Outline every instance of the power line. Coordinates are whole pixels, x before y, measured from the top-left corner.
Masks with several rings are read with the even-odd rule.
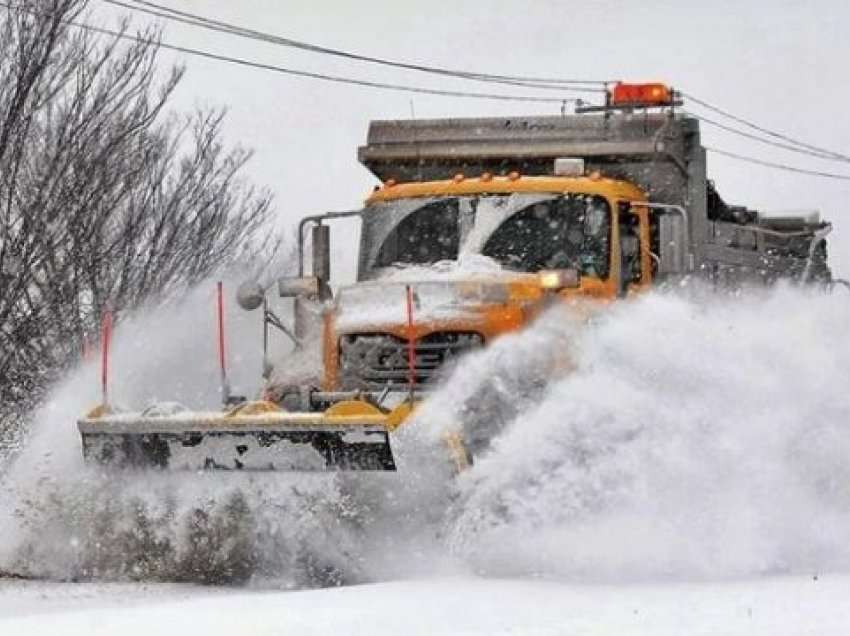
[[[832,155],[806,149],[799,146],[773,141],[757,135],[749,133],[713,120],[702,115],[683,110],[681,112],[702,122],[726,131],[761,143],[793,152],[821,159],[846,162],[845,161]]]
[[[125,40],[143,44],[147,44],[186,54],[247,67],[270,71],[287,75],[370,88],[449,97],[472,98],[503,101],[562,104],[577,101],[572,99],[526,95],[515,95],[438,89],[390,83],[378,82],[347,77],[306,71],[252,61],[242,58],[213,53],[199,49],[170,44],[157,40],[136,36],[106,28],[94,26],[86,23],[62,20],[63,24]],[[0,6],[16,11],[42,16],[46,14],[0,2]]]
[[[129,0],[133,5],[117,0],[103,0],[110,4],[212,30],[257,40],[290,46],[300,49],[395,67],[421,71],[465,79],[512,84],[526,87],[562,90],[557,84],[606,84],[602,81],[586,80],[559,80],[550,78],[492,75],[447,69],[387,60],[315,45],[236,26],[230,23],[214,20],[195,14],[170,8],[147,0]],[[795,140],[747,121],[686,93],[680,93],[694,102],[770,136],[790,142],[783,143],[764,138],[721,123],[701,115],[686,112],[707,124],[737,135],[768,145],[821,159],[850,162],[849,157]],[[568,90],[587,90],[574,87]]]
[[[136,36],[110,29],[62,19],[61,24],[137,43],[158,46],[165,49],[214,60],[294,76],[379,89],[445,96],[496,100],[563,104],[578,100],[535,96],[513,95],[446,90],[371,81],[299,70],[213,53],[207,51],[165,43],[159,40]],[[715,148],[705,147],[708,152],[771,168],[792,172],[841,180],[850,180],[850,175],[832,173],[802,168],[768,161]],[[812,150],[812,155],[821,158],[825,155],[850,161],[849,157],[800,142],[750,123],[686,94],[682,93],[687,98],[766,134],[786,140],[798,146]],[[43,17],[49,14],[0,2],[0,7]],[[713,121],[709,123],[764,143],[774,143]],[[696,116],[708,122],[705,118]]]
[[[178,10],[145,0],[129,0],[136,5],[141,5],[167,12],[170,16],[137,7],[132,7],[116,0],[103,0],[111,3],[173,19],[178,16],[197,23],[213,26],[238,35],[248,36],[305,50],[367,62],[400,68],[476,80],[520,82],[523,86],[533,82],[542,84],[549,88],[572,85],[590,87],[593,92],[605,92],[605,86],[612,81],[604,80],[574,80],[558,78],[500,75],[414,64],[359,54],[317,45],[265,33],[183,11]]]
[[[797,173],[834,179],[850,181],[850,175],[825,172],[797,167],[763,160],[756,158],[706,146],[705,149],[709,152],[742,161],[771,168]]]
[[[327,54],[394,67],[440,74],[445,76],[482,81],[513,84],[526,87],[561,90],[561,86],[568,84],[590,84],[596,82],[583,80],[553,80],[549,78],[535,78],[491,75],[433,67],[387,60],[314,45],[237,26],[231,23],[214,20],[193,13],[177,10],[146,0],[129,0],[133,5],[117,0],[103,0],[108,3],[159,17],[241,37],[284,45],[319,53]],[[692,101],[772,136],[793,141],[789,144],[770,140],[693,113],[685,113],[710,125],[757,142],[820,159],[850,162],[850,160],[830,151],[824,151],[808,144],[788,139],[784,136],[748,122],[694,97],[687,95]],[[574,87],[569,90],[588,90]],[[559,83],[539,83],[539,81]]]
[[[496,83],[550,90],[595,93],[604,93],[608,84],[614,82],[603,80],[576,80],[542,77],[530,77],[492,74],[423,65],[364,55],[343,50],[326,47],[250,29],[222,21],[211,19],[198,14],[182,11],[144,0],[129,0],[132,4],[118,0],[102,0],[106,3],[155,16],[218,32],[322,54],[363,62],[474,81]]]
[[[787,142],[805,149],[826,155],[834,159],[845,161],[850,161],[850,156],[823,148],[797,140],[784,134],[763,127],[740,117],[687,93],[681,92],[681,95],[685,97],[691,101],[741,124],[777,139]]]

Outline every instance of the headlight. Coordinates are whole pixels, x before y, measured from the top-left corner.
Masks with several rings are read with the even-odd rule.
[[[575,288],[579,286],[579,275],[577,270],[573,269],[562,269],[558,270],[545,270],[538,273],[539,285],[544,289],[555,291],[566,288]]]

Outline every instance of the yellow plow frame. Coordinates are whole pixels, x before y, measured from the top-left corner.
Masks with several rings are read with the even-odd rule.
[[[85,461],[121,467],[148,467],[191,470],[212,469],[235,470],[361,470],[390,471],[396,468],[390,444],[390,435],[412,412],[411,404],[404,402],[390,411],[361,400],[347,400],[335,404],[321,412],[286,412],[274,403],[265,401],[246,402],[224,412],[179,412],[160,415],[155,412],[115,413],[107,406],[100,405],[78,422]]]

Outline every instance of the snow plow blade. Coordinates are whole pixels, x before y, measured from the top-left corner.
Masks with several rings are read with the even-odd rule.
[[[353,400],[336,404],[323,412],[285,412],[271,402],[248,402],[227,412],[195,413],[183,411],[173,412],[111,413],[108,408],[99,407],[78,422],[85,461],[124,468],[156,468],[174,470],[251,470],[300,471],[354,470],[393,471],[395,467],[388,434],[411,412],[409,406],[404,404],[388,412],[365,402]]]

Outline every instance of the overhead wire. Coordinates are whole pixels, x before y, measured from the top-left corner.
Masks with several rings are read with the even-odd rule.
[[[844,160],[825,153],[806,149],[795,145],[774,141],[724,124],[700,114],[685,110],[680,110],[683,114],[697,119],[709,125],[740,136],[768,145],[796,153],[827,160],[846,162]]]
[[[228,22],[214,20],[198,14],[175,9],[147,0],[102,0],[106,3],[211,30],[300,49],[398,68],[420,71],[469,80],[511,84],[525,87],[561,90],[561,86],[573,85],[569,90],[585,90],[576,86],[595,84],[606,86],[610,83],[603,80],[573,80],[520,76],[494,75],[434,67],[373,57],[311,44],[234,25]],[[777,141],[747,132],[695,113],[684,111],[685,113],[719,129],[771,146],[820,159],[850,162],[849,157],[795,140],[747,121],[684,92],[679,93],[693,102],[763,133],[787,142]]]
[[[785,134],[764,127],[734,114],[726,110],[700,99],[695,96],[685,92],[680,92],[680,94],[692,102],[745,126],[774,138],[814,152],[829,156],[831,158],[843,161],[850,161],[850,156],[795,139]]]
[[[716,148],[705,146],[705,148],[708,152],[746,162],[767,167],[790,172],[840,180],[850,181],[850,174],[840,174],[808,169],[790,165],[767,161],[754,157],[740,154]]]
[[[163,49],[170,50],[190,55],[257,69],[265,70],[292,76],[385,90],[450,97],[485,99],[499,101],[563,104],[578,101],[573,98],[551,97],[528,95],[477,92],[457,90],[441,89],[374,81],[308,71],[253,61],[238,57],[214,53],[200,49],[170,44],[158,39],[145,38],[118,31],[81,22],[63,20],[62,24],[132,42],[155,45]],[[13,11],[25,12],[34,15],[48,15],[33,10],[0,2],[1,6]]]
[[[538,89],[594,93],[604,93],[608,84],[614,83],[613,80],[581,80],[545,77],[533,77],[493,74],[424,65],[360,54],[349,51],[322,46],[239,26],[228,22],[212,19],[198,14],[180,10],[146,0],[102,0],[106,3],[155,16],[215,31],[317,53],[385,66],[475,81],[505,84]]]
[[[238,57],[214,53],[200,49],[170,44],[159,39],[144,38],[121,31],[63,19],[62,24],[121,39],[138,43],[155,45],[165,49],[204,58],[293,76],[378,89],[451,97],[486,99],[490,100],[564,104],[580,100],[530,95],[520,95],[440,89],[374,81],[307,71],[258,62]],[[789,143],[780,143],[751,134],[694,113],[686,113],[709,124],[759,142],[822,159],[850,161],[850,157],[800,141],[750,122],[681,91],[682,96],[706,108],[776,139],[780,139]],[[520,76],[507,76],[489,75],[403,63],[399,63],[328,49],[367,61],[385,62],[389,65],[433,72],[465,79],[478,79],[552,82],[561,81],[550,78],[524,78]],[[850,175],[834,173],[773,162],[713,147],[705,147],[708,152],[766,167],[802,174],[841,180],[850,180]],[[48,15],[31,9],[0,2],[0,7],[36,15]],[[103,0],[112,4],[128,6],[118,0]],[[159,6],[143,0],[132,0],[143,4]]]
[[[717,121],[698,113],[681,111],[685,114],[696,118],[706,124],[752,140],[788,151],[814,157],[819,159],[843,162],[850,162],[850,156],[845,155],[798,140],[756,124],[680,90],[681,95],[690,101],[770,137],[759,136]],[[722,149],[705,146],[708,152],[756,165],[789,172],[840,180],[850,180],[850,174],[842,174],[807,168],[771,161]]]

